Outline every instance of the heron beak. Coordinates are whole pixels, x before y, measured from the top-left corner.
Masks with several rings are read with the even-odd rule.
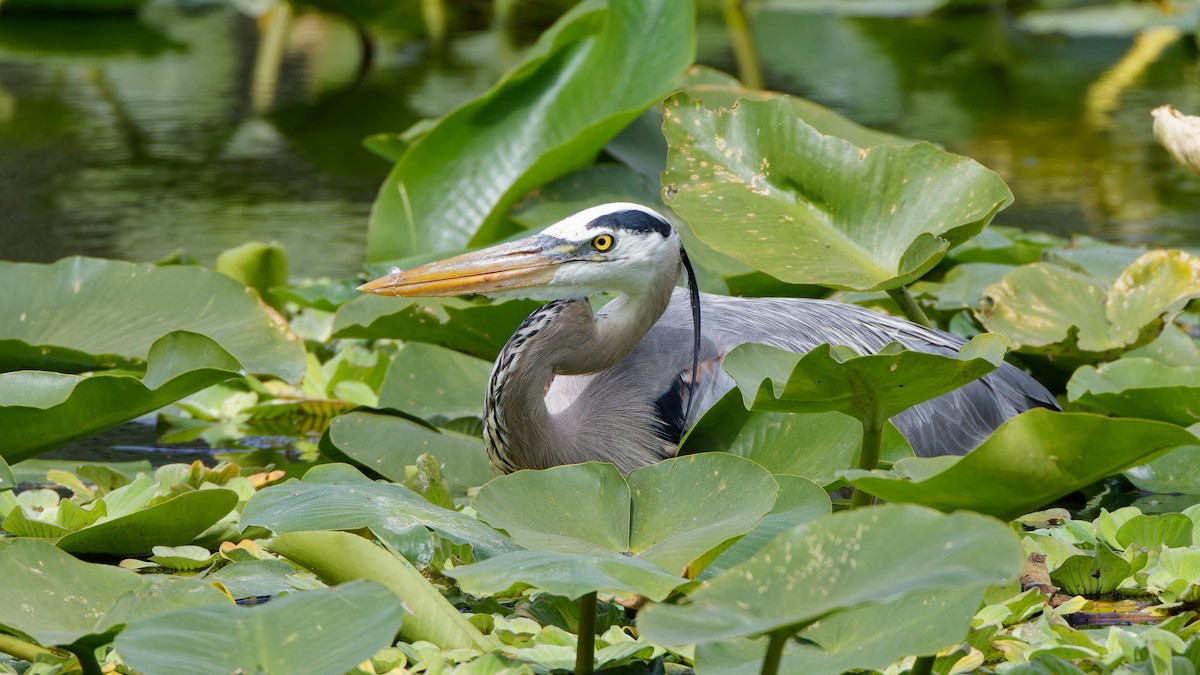
[[[564,261],[562,257],[553,255],[553,238],[538,236],[523,239],[456,256],[403,271],[398,271],[359,286],[357,290],[373,294],[406,297],[434,297],[493,293],[547,285],[553,278],[557,267]]]

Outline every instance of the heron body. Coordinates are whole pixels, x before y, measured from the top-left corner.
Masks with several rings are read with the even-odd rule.
[[[387,295],[423,296],[480,293],[502,297],[552,297],[556,299],[532,313],[515,332],[495,361],[485,402],[484,439],[493,467],[501,473],[587,461],[610,461],[623,472],[674,456],[683,433],[735,384],[720,363],[735,346],[751,341],[802,354],[823,343],[846,345],[865,355],[896,341],[912,350],[955,356],[963,343],[962,338],[855,306],[819,300],[784,298],[741,298],[699,294],[698,318],[686,290],[675,288],[686,260],[678,237],[661,214],[634,204],[609,204],[582,211],[529,238],[387,276],[364,285],[360,290]],[[920,456],[961,455],[974,448],[1005,420],[1031,407],[1058,408],[1053,396],[1034,379],[1008,363],[961,388],[915,406],[891,419]],[[586,297],[605,291],[620,294],[595,314]]]

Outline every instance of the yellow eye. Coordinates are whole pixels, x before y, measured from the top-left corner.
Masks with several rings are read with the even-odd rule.
[[[603,252],[611,249],[615,242],[614,237],[610,234],[599,234],[592,241],[592,246],[598,251]]]

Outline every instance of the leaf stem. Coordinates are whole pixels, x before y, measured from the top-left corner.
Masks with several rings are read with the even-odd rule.
[[[878,467],[881,451],[883,428],[885,420],[882,410],[876,406],[869,415],[860,420],[863,427],[863,433],[859,461],[859,469],[870,471]],[[859,488],[855,488],[850,503],[851,509],[869,505],[873,497]]]
[[[581,597],[579,601],[580,612],[578,626],[578,635],[575,673],[585,675],[592,673],[594,668],[595,632],[597,600],[597,592],[591,592]]]
[[[769,634],[769,640],[767,652],[762,665],[761,675],[777,675],[781,662],[783,650],[792,632],[787,629],[781,629]]]
[[[899,288],[887,290],[888,295],[894,300],[908,319],[913,322],[928,328],[934,328],[927,316],[913,297],[906,286],[900,286]]]
[[[762,89],[764,85],[762,66],[744,5],[745,0],[725,0],[724,16],[730,39],[730,43],[738,68],[739,78],[747,89]]]
[[[49,655],[59,658],[69,658],[63,652],[27,642],[12,635],[0,633],[0,651],[15,657],[32,663],[40,655]]]
[[[84,646],[76,651],[72,651],[79,663],[81,669],[84,675],[102,675],[102,670],[95,654],[95,647],[90,647]]]
[[[912,669],[909,671],[909,675],[930,675],[936,660],[936,655],[918,656],[914,662]]]

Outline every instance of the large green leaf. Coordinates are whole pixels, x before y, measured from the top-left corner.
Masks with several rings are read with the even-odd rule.
[[[758,344],[741,344],[726,357],[724,367],[737,382],[747,409],[788,412],[814,412],[839,411],[863,421],[878,409],[884,418],[889,418],[915,405],[962,386],[994,370],[1002,361],[1007,342],[1002,336],[985,334],[974,338],[963,346],[956,357],[906,350],[895,342],[875,354],[859,355],[848,347],[821,345],[806,354],[798,354]]]
[[[1156,250],[1143,254],[1112,283],[1050,263],[1037,263],[1020,267],[1006,274],[1003,281],[986,289],[984,308],[976,315],[987,329],[1008,336],[1018,351],[1045,354],[1072,362],[1094,362],[1113,358],[1126,350],[1148,343],[1169,323],[1190,300],[1200,296],[1200,257],[1176,250]]]
[[[209,584],[193,579],[170,578],[157,581],[117,567],[83,562],[49,543],[24,539],[0,543],[0,616],[0,626],[30,637],[42,645],[69,645],[89,635],[102,635],[135,618],[152,616],[181,607],[228,603],[228,598]]]
[[[886,603],[864,605],[829,615],[798,634],[803,641],[788,643],[778,672],[785,675],[832,675],[862,669],[883,669],[904,656],[932,654],[961,642],[984,594],[984,587],[973,586],[914,593]],[[767,646],[766,640],[740,639],[700,645],[696,650],[696,675],[756,675],[760,670]]]
[[[295,532],[279,536],[270,543],[270,548],[312,571],[329,583],[343,583],[358,579],[365,579],[384,585],[403,602],[404,620],[401,626],[401,635],[410,642],[425,640],[444,648],[474,648],[486,651],[493,646],[432,584],[401,555],[380,547],[357,535],[341,532]]]
[[[385,587],[368,581],[337,587],[291,594],[262,605],[250,607],[222,606],[189,608],[163,614],[152,619],[132,622],[117,638],[115,645],[125,663],[145,675],[213,675],[237,672],[286,673],[339,673],[349,671],[384,647],[389,647],[402,622],[401,602]]]
[[[836,612],[942,589],[977,588],[1005,581],[1020,571],[1024,554],[1015,534],[1003,523],[976,514],[962,513],[947,515],[908,505],[887,505],[838,513],[804,523],[776,537],[753,557],[693,591],[681,605],[654,605],[639,613],[638,626],[642,636],[667,645],[703,644],[738,637],[751,637],[783,629],[799,629]]]
[[[427,564],[432,554],[432,545],[428,531],[433,531],[458,543],[471,544],[476,558],[481,559],[516,549],[511,541],[487,525],[467,515],[433,505],[423,497],[400,485],[372,482],[352,467],[342,464],[316,466],[305,474],[303,481],[294,480],[259,490],[243,508],[240,527],[262,526],[278,534],[315,530],[349,530],[367,527],[380,539],[409,559]]]
[[[238,494],[229,489],[206,489],[186,492],[159,504],[84,528],[63,536],[56,544],[61,548],[72,553],[83,554],[137,555],[150,552],[155,546],[177,546],[187,544],[225,516],[238,505]]]
[[[383,184],[371,215],[367,256],[377,261],[495,240],[509,209],[529,189],[590,163],[607,141],[646,108],[667,94],[679,73],[691,63],[694,53],[694,11],[691,3],[677,0],[612,0],[608,3],[586,2],[571,10],[540,38],[523,63],[487,93],[446,116],[409,148]],[[622,82],[620,87],[596,86],[601,82]]]
[[[838,412],[799,414],[745,410],[740,392],[734,389],[717,402],[688,433],[680,448],[680,455],[711,451],[722,451],[752,460],[772,473],[799,476],[824,486],[834,483],[839,471],[857,466],[864,427],[852,417]],[[914,455],[910,445],[894,426],[887,422],[883,435],[881,457],[890,462]]]
[[[0,453],[10,461],[16,462],[141,416],[209,386],[239,375],[243,365],[210,338],[196,333],[178,331],[165,334],[155,340],[148,353],[145,376],[125,371],[114,371],[83,375],[34,370],[0,372],[0,426],[6,430],[0,442]]]
[[[1077,369],[1066,387],[1070,401],[1119,416],[1153,419],[1186,426],[1200,421],[1200,368],[1180,366],[1175,368],[1148,358],[1126,358],[1096,367],[1084,366]]]
[[[505,302],[471,301],[455,298],[406,299],[364,295],[342,306],[334,317],[333,337],[368,338],[388,338],[436,344],[485,359],[494,359],[520,323],[542,303],[515,300]]]
[[[712,109],[679,93],[667,101],[664,129],[671,151],[663,181],[672,208],[691,224],[699,238],[713,248],[787,282],[820,284],[851,290],[893,289],[919,278],[941,260],[948,249],[976,235],[1013,198],[1001,178],[969,159],[947,153],[925,143],[909,146],[882,145],[864,149],[840,138],[824,135],[797,117],[786,98],[763,101],[743,99],[732,109]]]
[[[1195,437],[1177,426],[1145,420],[1109,418],[1087,413],[1061,413],[1039,408],[1025,412],[1005,422],[980,446],[962,458],[912,458],[896,463],[891,471],[848,471],[843,474],[853,485],[888,501],[917,503],[947,511],[967,509],[1008,519],[1027,513],[1093,482],[1119,472],[1166,449],[1195,443]]]
[[[11,468],[1,454],[0,457],[0,491],[9,490],[16,487],[16,478]]]
[[[1180,447],[1159,456],[1145,464],[1130,468],[1123,474],[1136,486],[1143,491],[1168,494],[1177,493],[1192,495],[1200,494],[1200,422],[1189,427],[1189,431],[1198,437],[1196,444]]]
[[[778,534],[797,525],[832,512],[832,506],[829,496],[822,487],[805,478],[788,475],[774,475],[779,487],[779,495],[772,509],[753,530],[722,551],[706,566],[698,578],[706,580],[748,559]]]
[[[482,520],[509,533],[517,543],[536,551],[511,553],[489,561],[447,572],[469,588],[493,594],[521,582],[574,597],[595,591],[636,593],[660,599],[685,580],[679,576],[689,564],[713,548],[752,529],[773,504],[778,487],[768,472],[751,462],[723,453],[706,453],[667,460],[634,470],[624,478],[612,464],[594,462],[500,476],[481,488],[472,504]]]
[[[490,362],[430,344],[409,343],[394,357],[379,392],[379,407],[392,408],[426,419],[437,417],[448,419],[471,416],[482,417],[483,401],[492,366]]]
[[[437,459],[449,486],[456,495],[465,495],[468,488],[480,486],[495,477],[481,439],[448,431],[439,431],[402,417],[355,411],[333,418],[328,432],[330,442],[348,458],[397,483],[404,483],[407,467],[415,464],[421,454],[430,454]]]
[[[173,331],[188,331],[209,337],[240,362],[247,372],[273,375],[289,381],[299,380],[306,370],[303,343],[287,329],[286,322],[260,302],[253,291],[219,273],[199,267],[154,265],[85,258],[68,258],[49,265],[0,262],[0,314],[0,372],[14,370],[50,370],[72,373],[127,366],[146,360],[156,340]]]

